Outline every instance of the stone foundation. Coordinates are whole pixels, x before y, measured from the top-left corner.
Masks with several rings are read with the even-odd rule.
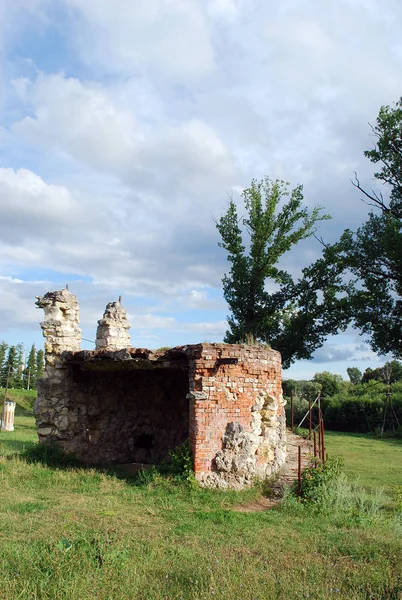
[[[282,397],[280,356],[277,352],[256,346],[205,343],[178,347],[162,352],[127,347],[115,349],[128,335],[127,320],[120,303],[110,303],[98,325],[104,329],[97,339],[109,340],[94,351],[79,351],[78,305],[75,296],[66,290],[47,294],[38,300],[37,305],[45,309],[45,321],[41,324],[46,338],[46,366],[44,376],[39,383],[35,412],[39,438],[60,444],[66,452],[73,452],[80,459],[91,464],[129,463],[158,464],[174,448],[189,438],[192,452],[196,478],[204,485],[222,487],[241,487],[276,472],[285,461],[286,450],[284,402]]]

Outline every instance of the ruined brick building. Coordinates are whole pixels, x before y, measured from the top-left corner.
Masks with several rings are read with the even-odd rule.
[[[38,297],[37,306],[44,309],[45,317],[41,325],[45,338],[46,366],[44,376],[39,383],[35,410],[39,439],[53,441],[89,464],[134,463],[157,464],[174,448],[189,438],[193,456],[195,476],[202,484],[223,487],[248,485],[256,476],[264,477],[277,471],[285,461],[286,450],[284,402],[282,395],[280,354],[274,351],[257,346],[205,343],[183,346],[161,351],[130,347],[129,323],[120,301],[109,303],[98,325],[95,351],[80,350],[79,308],[76,296],[64,289]]]

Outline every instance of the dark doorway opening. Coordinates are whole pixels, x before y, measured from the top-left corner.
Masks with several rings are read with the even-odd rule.
[[[189,435],[189,403],[186,397],[189,391],[188,372],[186,368],[126,368],[123,362],[94,369],[89,368],[90,374],[90,383],[86,385],[86,403],[88,446],[88,462],[113,462],[120,463],[135,462],[149,464],[158,464],[176,447],[185,442]]]

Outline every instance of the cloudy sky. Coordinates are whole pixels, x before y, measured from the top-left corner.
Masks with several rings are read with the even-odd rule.
[[[0,0],[0,205],[0,338],[10,343],[41,344],[40,311],[34,308],[34,296],[68,285],[80,298],[82,335],[91,341],[106,303],[122,295],[132,326],[132,345],[152,347],[222,340],[225,331],[227,310],[221,291],[221,279],[227,267],[225,252],[219,249],[214,220],[225,210],[229,194],[236,196],[252,179],[268,175],[303,184],[307,206],[322,205],[334,218],[321,226],[320,236],[332,243],[346,227],[358,227],[369,211],[349,181],[356,170],[365,186],[373,186],[373,168],[362,153],[374,143],[368,123],[373,123],[381,105],[394,103],[402,94],[402,5],[400,0],[121,0]],[[347,366],[372,367],[382,364],[355,330],[330,339],[310,361],[297,362],[285,375],[304,378],[326,369],[346,375]],[[283,265],[295,275],[321,253],[318,241],[308,240],[284,258]]]

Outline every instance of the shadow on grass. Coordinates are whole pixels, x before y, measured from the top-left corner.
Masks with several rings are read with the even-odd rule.
[[[2,447],[9,451],[13,453],[12,456],[19,455],[24,452],[33,448],[37,443],[33,441],[29,441],[23,442],[20,440],[16,440],[4,439],[0,436],[0,447]],[[9,456],[8,451],[6,456]]]
[[[402,447],[402,440],[401,438],[387,437],[382,437],[384,438],[379,437],[377,438],[372,438],[375,439],[377,441],[383,442],[389,445],[397,446]]]
[[[192,482],[186,481],[186,477],[174,471],[168,463],[160,465],[143,464],[143,465],[133,463],[128,465],[108,464],[89,464],[81,461],[73,454],[66,454],[57,444],[46,442],[40,443],[28,442],[21,452],[21,446],[25,445],[20,442],[8,440],[9,448],[13,448],[17,451],[13,454],[7,454],[6,458],[10,460],[16,457],[25,461],[29,464],[40,464],[55,470],[72,471],[94,469],[98,472],[123,481],[130,485],[139,487],[148,485],[154,483],[163,484],[179,484],[181,485]]]
[[[32,413],[32,409],[28,408],[26,409],[21,407],[17,405],[15,411],[15,417],[32,417],[33,415]]]

